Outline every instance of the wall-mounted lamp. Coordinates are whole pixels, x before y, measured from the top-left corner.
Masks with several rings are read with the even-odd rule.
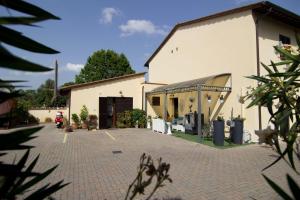
[[[123,93],[120,89],[119,93],[121,97],[123,97]]]
[[[210,95],[207,95],[207,100],[209,104],[210,104],[212,100]]]
[[[219,99],[221,104],[224,103],[224,96],[222,94]]]

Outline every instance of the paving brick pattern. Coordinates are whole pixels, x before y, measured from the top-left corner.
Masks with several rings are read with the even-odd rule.
[[[184,199],[188,200],[215,199],[229,200],[242,199],[281,199],[270,188],[261,176],[261,170],[276,158],[276,154],[267,146],[252,145],[222,150],[191,142],[167,135],[155,134],[148,130],[142,129],[119,129],[90,131],[78,130],[68,135],[64,144],[65,133],[48,124],[43,130],[36,134],[40,137],[29,142],[37,147],[31,151],[31,161],[39,151],[41,155],[36,171],[43,171],[57,164],[60,166],[39,186],[49,182],[53,183],[62,179],[72,183],[54,195],[55,199],[77,199],[81,200],[98,199],[105,199],[109,200],[124,199],[128,186],[135,177],[140,156],[143,152],[151,154],[153,158],[162,157],[164,161],[169,162],[171,166],[170,175],[174,182],[159,190],[155,197],[159,199]],[[287,191],[286,173],[296,176],[284,162],[280,162],[264,173],[276,182],[282,184]],[[2,159],[6,162],[12,162],[15,157],[20,158],[22,151],[14,151]],[[113,155],[112,151],[119,151],[123,153]],[[108,136],[105,131],[109,132],[116,140]]]

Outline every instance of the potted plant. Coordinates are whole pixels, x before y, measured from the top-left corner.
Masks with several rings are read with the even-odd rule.
[[[147,118],[147,129],[151,129],[152,125],[152,120],[150,114]]]
[[[75,113],[73,113],[72,116],[72,122],[73,120],[72,127],[74,129],[78,129],[80,122],[79,116]]]
[[[218,116],[216,120],[213,121],[213,141],[215,145],[220,146],[224,146],[224,140],[225,136],[224,131],[224,118],[222,116]]]
[[[233,119],[234,125],[230,130],[230,135],[231,141],[235,144],[242,144],[243,142],[243,127],[244,127],[243,123],[245,119],[243,117],[242,119],[240,115],[237,115],[239,116]]]
[[[82,124],[82,128],[85,129],[89,126],[88,125],[87,119],[89,114],[88,111],[87,107],[84,105],[83,106],[80,113],[80,117]]]
[[[88,130],[93,130],[97,129],[98,124],[97,119],[98,121],[98,117],[95,115],[89,115],[88,120]]]

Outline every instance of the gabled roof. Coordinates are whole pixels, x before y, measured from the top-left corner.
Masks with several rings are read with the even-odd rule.
[[[287,24],[289,24],[297,28],[300,28],[300,17],[299,15],[292,12],[279,6],[267,1],[261,1],[263,2],[256,3],[233,9],[218,13],[204,17],[184,22],[183,23],[179,23],[173,27],[173,28],[160,45],[146,62],[144,65],[145,67],[149,67],[149,64],[151,61],[156,55],[160,50],[172,36],[176,31],[178,28],[193,24],[212,19],[228,15],[245,11],[249,10],[253,10],[255,12],[264,14],[268,13],[268,15],[273,17],[273,18],[283,22]]]
[[[116,77],[105,79],[95,81],[84,83],[76,84],[63,87],[60,88],[60,91],[63,92],[68,91],[74,88],[78,88],[88,86],[104,83],[110,82],[113,81],[125,79],[134,77],[143,76],[144,76],[146,72],[142,72],[140,73],[130,74]]]

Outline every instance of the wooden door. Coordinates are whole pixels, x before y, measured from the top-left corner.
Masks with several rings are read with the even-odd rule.
[[[173,98],[173,104],[174,108],[173,106],[174,114],[174,118],[178,118],[178,98]]]
[[[107,107],[108,104],[107,99],[106,97],[99,97],[99,128],[102,129],[108,128],[107,125],[107,120],[108,116]]]

